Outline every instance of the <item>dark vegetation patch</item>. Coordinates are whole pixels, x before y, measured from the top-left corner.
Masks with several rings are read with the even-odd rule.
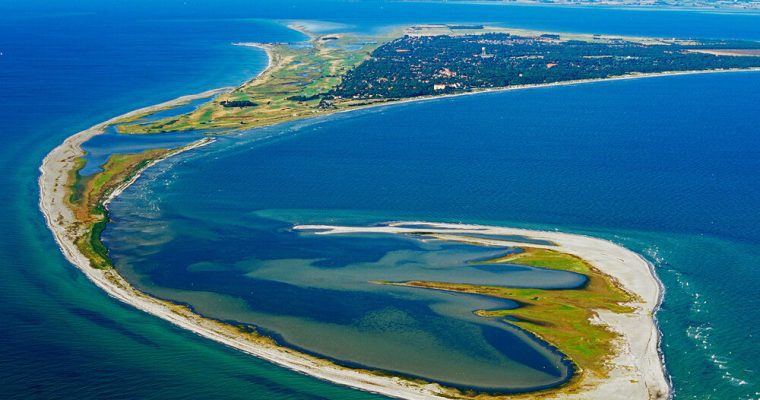
[[[546,34],[535,37],[514,36],[507,33],[489,33],[485,34],[454,36],[406,36],[389,42],[375,49],[368,60],[348,71],[337,86],[328,94],[347,99],[389,99],[461,92],[518,85],[527,85],[586,79],[599,79],[634,73],[658,73],[663,72],[760,67],[760,57],[736,57],[690,52],[697,49],[760,49],[760,42],[715,40],[695,42],[664,42],[660,44],[645,44],[618,39],[607,39],[596,41],[562,41],[559,34]]]
[[[223,107],[228,108],[233,108],[238,107],[236,108],[254,107],[258,105],[257,103],[247,100],[232,100],[228,101],[221,101],[220,103]]]

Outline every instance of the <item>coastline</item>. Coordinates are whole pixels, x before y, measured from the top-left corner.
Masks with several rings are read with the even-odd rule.
[[[722,69],[702,70],[676,71],[649,73],[635,73],[604,78],[572,80],[557,82],[538,84],[521,85],[475,90],[468,92],[426,96],[422,96],[399,100],[392,100],[348,108],[339,110],[329,114],[321,114],[324,116],[368,108],[426,101],[490,93],[496,93],[520,90],[565,86],[569,86],[593,83],[652,78],[677,76],[686,75],[694,75],[724,73],[760,72],[760,67],[756,68],[744,68]]]
[[[133,111],[91,127],[68,138],[46,156],[40,169],[40,207],[61,250],[69,261],[82,271],[92,281],[111,296],[135,307],[202,336],[286,367],[318,378],[364,390],[394,397],[415,398],[440,398],[445,389],[436,384],[424,385],[399,378],[382,377],[326,364],[323,360],[307,357],[286,349],[252,344],[249,340],[229,336],[229,332],[219,328],[212,321],[198,322],[202,317],[178,313],[171,303],[152,298],[134,289],[114,271],[101,271],[90,267],[89,261],[74,245],[75,232],[69,230],[74,217],[63,201],[62,183],[66,180],[76,158],[82,155],[81,144],[98,134],[102,133],[107,126],[122,120],[200,98],[208,97],[226,92],[231,88],[221,88],[195,95],[181,97],[171,101]],[[336,111],[330,114],[346,112],[373,107],[459,96],[543,87],[562,86],[606,81],[666,76],[711,73],[760,71],[760,68],[670,72],[632,75],[599,79],[593,79],[489,89],[465,93],[424,97],[378,103]],[[659,352],[659,332],[650,317],[655,337],[649,337],[657,355],[656,369],[664,374],[664,369]],[[139,177],[139,173],[108,196],[110,201]],[[602,396],[613,399],[619,387],[610,387]],[[658,289],[658,299],[650,309],[652,315],[657,311],[662,291]],[[151,163],[148,167],[179,152],[175,152]],[[270,64],[262,74],[271,69],[272,65],[270,53]],[[660,390],[662,385],[661,381],[653,386]],[[588,393],[584,391],[584,396],[563,398],[584,398]],[[666,394],[671,390],[665,381]],[[650,270],[653,279],[657,281],[656,275]],[[648,350],[647,361],[652,361]],[[550,392],[544,398],[553,398]],[[658,381],[649,376],[649,381]],[[608,387],[601,381],[600,386]]]
[[[245,83],[250,83],[264,76],[270,72],[274,66],[274,59],[275,59],[271,44],[255,42],[235,42],[231,44],[234,46],[256,48],[264,51],[267,57],[267,64],[265,68],[258,74],[252,78],[246,81]]]

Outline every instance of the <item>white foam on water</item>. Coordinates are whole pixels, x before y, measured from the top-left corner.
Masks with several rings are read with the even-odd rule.
[[[716,354],[711,338],[713,327],[709,321],[702,322],[694,321],[686,329],[686,336],[693,340],[696,346],[705,351],[705,355],[707,359],[717,370],[721,371],[720,377],[730,384],[736,386],[743,386],[749,384],[747,380],[740,377],[730,366],[731,354]],[[709,312],[707,299],[693,287],[682,273],[676,271],[672,271],[679,286],[683,291],[687,295],[691,298],[690,313],[693,318],[706,319]]]

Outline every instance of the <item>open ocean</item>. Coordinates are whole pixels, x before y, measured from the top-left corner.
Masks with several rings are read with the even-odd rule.
[[[286,246],[257,247],[256,239],[278,238],[292,222],[370,222],[406,219],[472,222],[579,232],[609,238],[641,253],[654,263],[667,291],[659,317],[666,363],[678,399],[754,399],[760,397],[758,373],[760,316],[760,152],[760,73],[733,73],[634,80],[499,93],[392,106],[225,137],[216,144],[156,166],[112,204],[114,222],[105,235],[118,263],[139,257],[156,263],[178,256],[178,263],[251,257],[283,258]],[[716,13],[386,2],[216,2],[213,8],[171,0],[157,7],[146,1],[126,6],[53,1],[36,4],[0,3],[0,41],[1,199],[5,212],[0,215],[0,398],[370,398],[374,396],[296,374],[199,338],[109,298],[62,258],[38,209],[37,169],[45,154],[69,135],[115,115],[187,94],[243,82],[267,65],[262,51],[229,45],[238,41],[291,41],[303,38],[275,21],[282,19],[328,20],[368,31],[387,25],[414,22],[493,22],[510,26],[561,31],[760,40],[760,16]],[[150,221],[161,229],[139,255],[130,244],[151,238],[128,230]],[[222,238],[242,232],[240,254],[229,254]],[[182,234],[190,224],[201,233],[193,238]]]

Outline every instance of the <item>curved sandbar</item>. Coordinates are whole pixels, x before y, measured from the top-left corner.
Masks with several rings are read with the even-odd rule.
[[[186,102],[224,92],[226,88],[183,97],[158,105],[137,110],[111,119],[80,132],[68,138],[46,156],[40,168],[40,208],[55,239],[67,260],[79,269],[94,283],[112,297],[143,311],[207,338],[290,369],[332,382],[394,397],[416,399],[437,398],[437,394],[446,391],[438,385],[425,385],[397,378],[375,375],[366,371],[355,371],[275,345],[272,341],[249,332],[205,318],[190,311],[187,307],[181,306],[149,296],[135,289],[112,268],[104,269],[95,268],[88,257],[82,253],[75,242],[82,233],[76,217],[68,206],[66,185],[71,173],[76,167],[76,160],[85,154],[80,145],[96,135],[102,134],[109,125],[168,107],[172,107]],[[112,199],[138,178],[139,173],[111,193],[108,200]],[[202,140],[171,153],[166,157],[207,144],[209,140]]]
[[[421,231],[443,240],[460,240],[480,245],[502,247],[525,247],[527,243],[498,239],[475,237],[468,235],[513,235],[552,242],[553,245],[530,244],[529,247],[555,250],[579,257],[609,276],[623,288],[636,296],[638,300],[630,304],[635,310],[631,313],[619,314],[604,310],[595,310],[598,317],[598,323],[606,325],[624,338],[618,345],[614,359],[611,364],[609,377],[603,380],[597,380],[586,375],[581,378],[581,394],[563,394],[561,398],[594,398],[602,399],[625,398],[646,398],[653,399],[668,398],[670,390],[659,349],[660,334],[654,320],[654,314],[659,306],[662,295],[662,287],[653,270],[653,266],[640,255],[612,242],[587,236],[559,232],[539,231],[504,227],[411,221],[391,223],[383,226],[358,227],[354,226],[306,225],[295,226],[295,230],[308,230],[318,234],[382,233],[391,234],[417,234]],[[553,398],[550,392],[547,398]]]
[[[115,298],[199,335],[283,366],[318,378],[368,391],[401,398],[449,398],[461,395],[437,384],[427,384],[394,377],[380,376],[371,372],[347,369],[323,360],[280,347],[261,337],[242,334],[234,328],[195,314],[183,307],[151,297],[135,289],[113,269],[104,270],[92,268],[90,262],[74,244],[78,233],[70,229],[77,221],[65,203],[65,183],[75,166],[75,160],[85,154],[80,145],[103,131],[109,125],[193,100],[225,92],[230,89],[224,88],[181,98],[154,106],[136,110],[94,126],[70,137],[46,156],[40,169],[40,207],[54,236],[66,258],[99,287]],[[647,262],[631,251],[599,239],[555,232],[528,231],[520,229],[468,225],[430,224],[431,228],[445,228],[448,234],[462,233],[515,234],[554,241],[562,246],[561,250],[585,259],[619,281],[624,287],[643,298],[636,313],[624,315],[598,312],[600,322],[609,325],[627,338],[613,362],[611,378],[597,381],[583,381],[579,393],[550,392],[541,393],[541,398],[667,398],[670,391],[658,351],[659,333],[653,321],[653,314],[659,302],[660,288]],[[481,92],[409,99],[404,101],[423,101],[443,97],[470,95],[478,93],[588,83],[609,80],[730,71],[696,71],[688,72],[646,74],[597,80],[562,82],[550,84],[487,90]],[[403,233],[405,229],[394,225],[382,228],[302,226],[298,229],[329,229],[331,233],[359,232],[369,229],[387,233]],[[525,245],[496,240],[481,239],[480,243],[486,245]],[[206,143],[200,142],[169,154],[174,155]],[[137,179],[137,175],[121,186],[121,190]],[[120,191],[114,191],[108,198],[116,197]]]

